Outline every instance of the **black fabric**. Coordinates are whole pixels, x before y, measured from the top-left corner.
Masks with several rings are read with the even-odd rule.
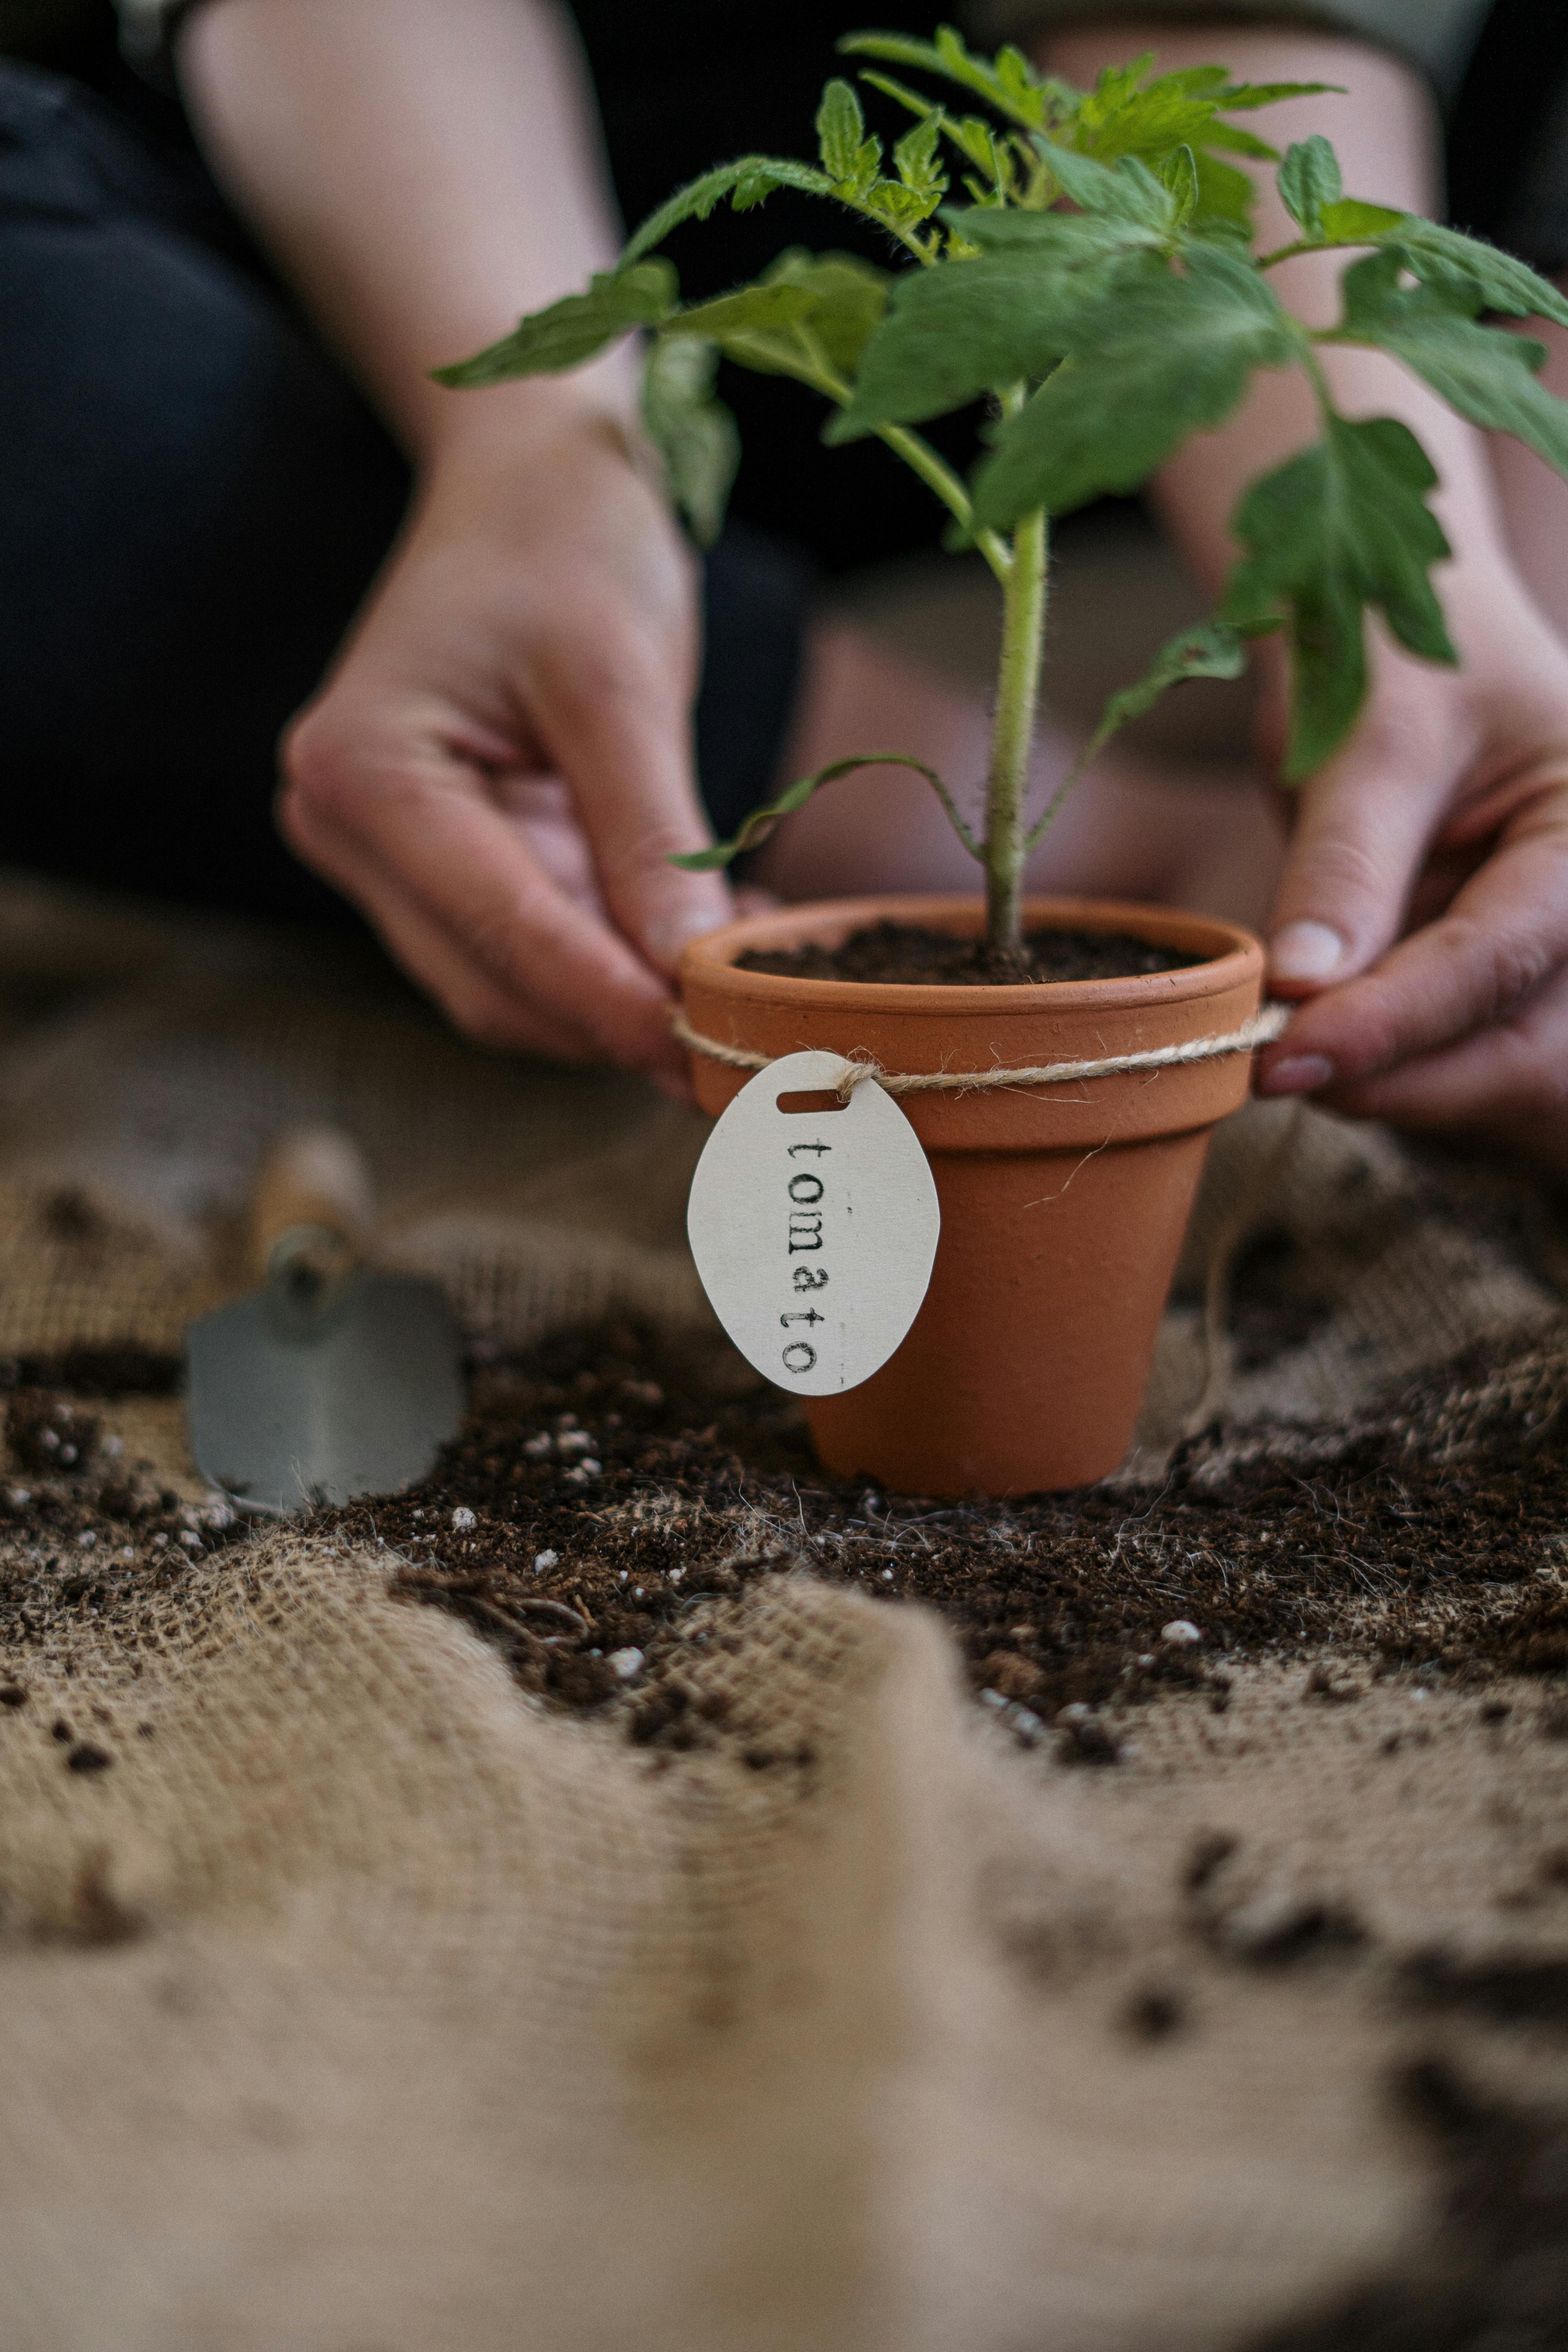
[[[317,682],[389,547],[407,499],[406,467],[366,405],[289,304],[187,143],[59,77],[15,63],[0,67],[0,860],[167,898],[338,923],[358,919],[285,851],[271,819],[277,736]],[[809,570],[801,555],[740,529],[728,535],[706,566],[708,660],[696,728],[702,780],[717,825],[731,831],[770,783],[794,696]]]
[[[73,83],[16,65],[0,71],[0,313],[6,322],[0,405],[0,763],[5,781],[0,852],[7,860],[171,897],[310,917],[340,904],[285,853],[270,821],[278,730],[311,689],[396,529],[407,492],[404,465],[346,383],[273,295],[194,158],[163,147]]]
[[[1455,225],[1483,235],[1552,275],[1568,267],[1568,0],[1495,0],[1468,66],[1453,113],[1449,146],[1449,206]]]

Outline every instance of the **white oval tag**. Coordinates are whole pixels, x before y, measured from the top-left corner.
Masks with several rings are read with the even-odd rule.
[[[891,1356],[907,1333],[926,1294],[941,1225],[936,1187],[923,1149],[897,1102],[872,1080],[858,1084],[843,1108],[781,1111],[779,1097],[832,1091],[845,1066],[835,1053],[805,1051],[780,1058],[752,1078],[721,1116],[697,1166],[689,1199],[688,1233],[700,1277],[725,1331],[754,1367],[780,1387],[810,1397],[837,1394],[865,1381]]]

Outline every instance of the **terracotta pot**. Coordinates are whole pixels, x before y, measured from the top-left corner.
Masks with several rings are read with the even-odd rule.
[[[1029,1090],[906,1094],[900,1103],[928,1152],[942,1206],[942,1234],[928,1296],[902,1346],[871,1380],[840,1396],[803,1402],[819,1456],[829,1470],[907,1493],[1003,1495],[1084,1485],[1115,1469],[1130,1444],[1156,1334],[1214,1123],[1238,1107],[1248,1092],[1249,1056],[1239,1055]],[[1251,935],[1228,923],[1158,908],[1093,900],[1031,899],[1027,924],[1127,933],[1205,960],[1155,976],[1044,984],[968,987],[801,980],[735,970],[738,955],[814,940],[830,946],[883,919],[973,936],[983,921],[977,900],[887,898],[804,905],[742,919],[694,942],[685,952],[679,978],[687,1019],[698,1033],[774,1056],[806,1047],[871,1055],[889,1071],[973,1070],[1112,1056],[1238,1029],[1258,1008],[1264,953]],[[703,1108],[721,1112],[748,1076],[694,1053],[692,1073]]]

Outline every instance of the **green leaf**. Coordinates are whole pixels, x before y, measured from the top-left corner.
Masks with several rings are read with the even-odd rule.
[[[639,226],[623,251],[618,267],[620,272],[661,244],[675,227],[690,218],[706,219],[723,198],[730,195],[741,210],[759,203],[776,188],[784,186],[820,195],[831,194],[831,182],[816,168],[790,160],[751,155],[713,169],[676,192]]]
[[[864,118],[857,94],[847,80],[836,78],[826,85],[816,120],[822,165],[834,180],[851,180],[856,178],[865,135]]]
[[[1033,108],[1037,102],[1043,85],[1040,78],[1025,54],[1015,46],[1007,43],[996,54],[994,64],[997,87],[1020,110]]]
[[[1246,665],[1245,632],[1222,619],[1212,619],[1183,630],[1159,651],[1140,680],[1110,696],[1100,720],[1040,820],[1025,839],[1026,855],[1032,851],[1045,836],[1068,790],[1121,729],[1147,711],[1173,687],[1198,678],[1233,680],[1242,675]]]
[[[1174,147],[1199,143],[1215,111],[1212,104],[1157,83],[1131,93],[1113,106],[1100,107],[1097,92],[1084,102],[1075,137],[1081,151],[1091,152],[1106,161],[1129,154],[1160,160]]]
[[[1559,289],[1518,258],[1481,240],[1416,215],[1353,199],[1321,199],[1313,213],[1309,194],[1305,215],[1292,206],[1293,214],[1310,237],[1337,243],[1371,244],[1399,252],[1407,271],[1472,315],[1489,310],[1514,316],[1542,316],[1568,327],[1568,300]],[[1280,174],[1282,194],[1286,173],[1303,150],[1291,149]],[[1327,149],[1326,141],[1305,142]]]
[[[980,207],[972,209],[950,205],[942,208],[942,220],[978,249],[1037,255],[1044,265],[1062,268],[1083,260],[1137,250],[1162,255],[1167,240],[1163,231],[1136,222],[1083,213]]]
[[[729,409],[711,395],[719,353],[715,345],[688,336],[660,337],[649,347],[643,377],[642,413],[646,429],[661,457],[670,499],[685,516],[696,544],[706,548],[718,538],[740,457],[739,433]]]
[[[1226,123],[1216,118],[1205,129],[1202,141],[1205,146],[1277,163],[1281,160],[1279,151],[1257,136],[1238,127]]]
[[[811,298],[813,306],[807,316],[811,334],[837,373],[852,381],[859,369],[866,348],[886,314],[890,286],[902,281],[852,255],[816,254],[792,247],[778,257],[766,273],[764,284],[797,287]]]
[[[1344,86],[1316,82],[1276,82],[1260,84],[1233,84],[1216,95],[1215,103],[1219,110],[1226,112],[1258,110],[1296,97],[1321,94],[1348,94]]]
[[[924,221],[937,208],[946,181],[940,182],[923,194],[897,182],[878,179],[855,197],[855,208],[898,233],[911,230]],[[833,192],[843,198],[846,191],[838,185]]]
[[[1203,149],[1196,155],[1200,199],[1194,226],[1208,226],[1238,236],[1250,249],[1252,209],[1255,191],[1247,173],[1223,162]]]
[[[1092,89],[1085,95],[1079,111],[1079,128],[1090,135],[1106,119],[1135,96],[1144,75],[1154,63],[1154,52],[1147,51],[1120,66],[1103,67]]]
[[[1220,113],[1239,104],[1273,102],[1269,95],[1243,99],[1222,67],[1188,68],[1138,85],[1149,58],[1103,75],[1094,92],[1085,99],[1074,127],[1073,144],[1108,160],[1119,154],[1140,154],[1157,164],[1175,148],[1217,146],[1268,160],[1277,160],[1274,150],[1250,133],[1218,120]],[[1281,85],[1278,95],[1294,94],[1289,85]]]
[[[914,423],[960,408],[992,386],[1040,378],[1069,346],[1081,313],[1112,298],[1114,289],[1159,264],[1155,257],[1107,238],[1102,226],[1068,215],[1000,214],[963,215],[989,236],[994,227],[1014,232],[978,256],[894,279],[886,320],[867,347],[850,405],[829,422],[826,437],[834,444],[850,441],[888,423]]]
[[[1199,206],[1200,187],[1196,160],[1192,147],[1183,145],[1167,157],[1159,173],[1160,181],[1173,198],[1174,226],[1179,229],[1184,226]]]
[[[944,119],[944,129],[947,135],[959,149],[984,175],[994,188],[1003,184],[1005,177],[1005,146],[991,127],[980,117],[969,115],[957,120]]]
[[[942,26],[932,42],[870,32],[851,34],[837,43],[839,54],[868,57],[889,63],[930,72],[982,96],[998,110],[1028,130],[1040,128],[1045,119],[1047,88],[1016,49],[1004,50],[994,64],[969,52],[952,26]]]
[[[1557,471],[1568,478],[1568,404],[1553,396],[1536,378],[1546,358],[1545,346],[1520,335],[1479,325],[1436,289],[1400,284],[1405,257],[1396,249],[1370,256],[1346,271],[1342,283],[1344,316],[1340,334],[1348,341],[1369,342],[1392,353],[1420,375],[1460,415],[1484,429],[1508,432],[1523,441]]]
[[[668,317],[662,324],[661,334],[672,340],[700,338],[717,346],[724,356],[755,372],[788,374],[823,390],[824,362],[837,377],[852,379],[868,342],[883,318],[890,281],[887,274],[852,256],[814,254],[793,247],[781,255],[762,280]]]
[[[943,110],[938,102],[931,100],[893,78],[871,69],[863,69],[858,77],[861,81],[894,100],[922,119],[935,117],[940,120]]]
[[[1111,166],[1093,156],[1079,154],[1041,138],[1036,143],[1068,197],[1089,215],[1148,229],[1165,238],[1175,234],[1175,205],[1171,193],[1138,158],[1123,157]]]
[[[835,78],[826,87],[816,120],[823,164],[831,182],[859,194],[874,184],[881,163],[881,142],[866,137],[864,119],[857,93],[847,80]]]
[[[763,163],[744,172],[736,181],[731,194],[731,210],[743,213],[759,205],[784,183],[777,172]]]
[[[1352,198],[1321,205],[1319,215],[1319,228],[1322,236],[1331,241],[1350,243],[1373,241],[1392,230],[1400,228],[1405,216],[1387,208]]]
[[[819,789],[861,768],[882,764],[908,767],[921,774],[934,787],[957,833],[971,855],[978,857],[982,853],[970,828],[963,821],[940,775],[919,760],[902,754],[884,753],[843,758],[793,783],[770,803],[752,812],[732,837],[702,851],[673,856],[667,862],[686,871],[711,871],[728,866],[734,859],[764,840],[782,818],[804,807]]]
[[[1247,664],[1244,635],[1224,620],[1213,619],[1183,630],[1159,651],[1141,679],[1110,696],[1093,740],[1098,750],[1121,727],[1145,713],[1173,687],[1198,678],[1233,680],[1241,676]]]
[[[934,126],[934,138],[946,137],[996,185],[1004,178],[1005,168],[998,138],[989,124],[974,115],[954,120],[944,110],[893,79],[871,70],[863,71],[859,79],[921,117],[921,124]],[[914,163],[919,152],[910,148],[911,132],[895,147],[895,162],[902,176],[909,177],[902,156]],[[945,181],[939,182],[940,168],[934,165],[934,148],[931,163],[923,181],[914,184],[945,193]]]
[[[935,162],[941,141],[942,120],[940,113],[928,114],[896,143],[893,152],[894,164],[901,181],[922,198],[930,196],[933,207],[946,191],[947,182]]]
[[[1188,96],[1216,100],[1221,93],[1232,88],[1228,68],[1215,64],[1178,69],[1162,77],[1163,86]]]
[[[1427,659],[1450,664],[1458,660],[1427,572],[1451,551],[1426,498],[1438,479],[1420,444],[1404,425],[1389,418],[1352,421],[1331,415],[1324,440],[1250,487],[1240,502],[1232,528],[1247,551],[1227,584],[1220,616],[1247,632],[1265,627],[1285,609],[1289,614],[1293,660],[1292,713],[1284,773],[1292,782],[1314,772],[1338,751],[1352,730],[1366,691],[1365,608],[1379,608],[1400,643]]]
[[[732,339],[788,330],[810,315],[816,306],[815,297],[803,288],[787,283],[755,283],[675,314],[663,321],[663,331],[669,335],[697,335],[725,347]]]
[[[1321,207],[1337,203],[1342,195],[1342,180],[1336,154],[1327,139],[1316,133],[1307,141],[1290,145],[1276,178],[1279,191],[1287,211],[1309,237],[1321,236]]]
[[[650,259],[629,268],[594,276],[588,293],[566,297],[541,311],[525,317],[511,333],[464,362],[434,371],[435,381],[458,388],[477,388],[521,376],[568,370],[582,363],[629,331],[659,323],[675,307],[677,275],[668,262]]]
[[[1397,247],[1408,269],[1428,286],[1465,296],[1472,311],[1489,310],[1514,316],[1540,315],[1568,327],[1568,300],[1559,289],[1519,259],[1480,240],[1409,214],[1382,241]]]
[[[1255,368],[1288,366],[1300,354],[1302,332],[1252,268],[1227,251],[1197,245],[1188,253],[1186,276],[1163,274],[1135,283],[1073,321],[1063,338],[1070,355],[1017,416],[1004,425],[974,483],[975,516],[979,523],[1006,529],[1035,507],[1067,512],[1099,494],[1135,490],[1190,433],[1220,424],[1237,404]]]

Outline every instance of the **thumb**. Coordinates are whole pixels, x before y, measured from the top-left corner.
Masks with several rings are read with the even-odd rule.
[[[1306,996],[1367,970],[1399,937],[1414,882],[1425,857],[1444,778],[1419,779],[1384,750],[1358,743],[1299,788],[1292,836],[1271,916],[1268,952],[1269,985],[1281,997]]]

